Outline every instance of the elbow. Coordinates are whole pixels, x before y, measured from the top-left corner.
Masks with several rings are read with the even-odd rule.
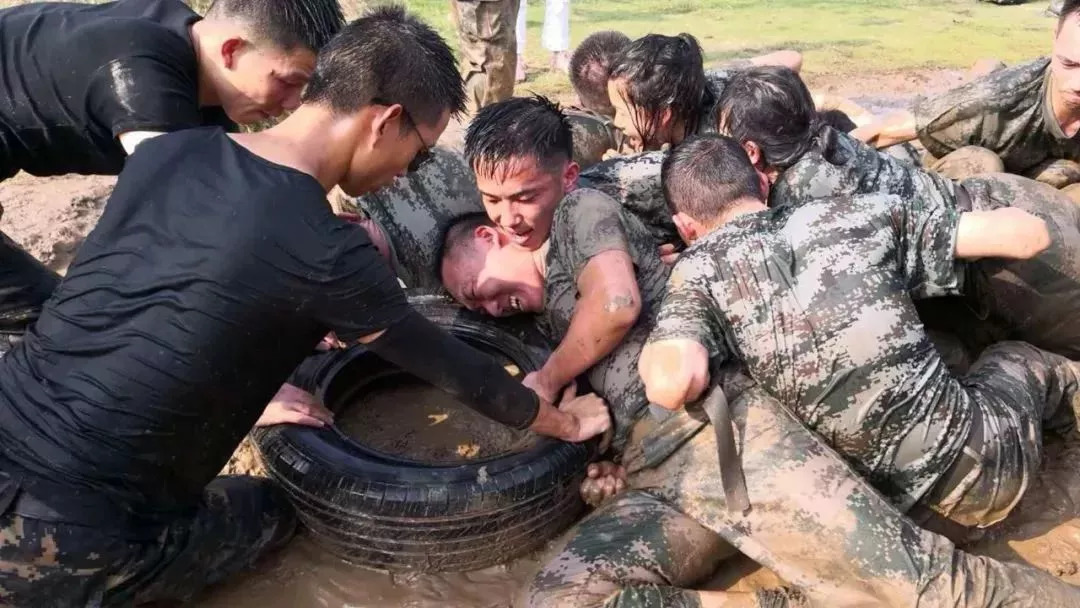
[[[1051,244],[1051,237],[1046,221],[1038,217],[1038,228],[1034,229],[1031,239],[1025,241],[1026,246],[1019,253],[1021,259],[1032,259],[1048,249]]]
[[[786,49],[778,52],[779,59],[779,63],[797,73],[800,73],[803,63],[803,56],[800,52],[793,50]]]

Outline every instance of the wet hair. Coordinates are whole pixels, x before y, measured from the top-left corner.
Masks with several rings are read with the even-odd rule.
[[[702,50],[696,38],[686,33],[675,36],[649,34],[631,43],[620,55],[612,67],[609,80],[621,80],[625,82],[626,101],[643,115],[633,116],[634,124],[647,146],[653,144],[662,113],[670,108],[674,122],[682,121],[688,130],[694,129],[706,111],[711,109],[715,100],[705,78]],[[637,124],[637,120],[644,120],[643,124]]]
[[[302,102],[326,104],[339,113],[352,113],[369,104],[376,103],[384,105],[401,104],[409,122],[435,126],[446,111],[457,114],[464,110],[466,97],[454,55],[447,43],[429,26],[398,6],[381,6],[372,9],[346,26],[319,54],[315,69],[302,97]]]
[[[799,160],[811,146],[820,124],[811,94],[799,76],[789,68],[777,66],[763,66],[740,71],[732,79],[721,95],[718,114],[724,132],[740,142],[753,141],[760,149],[766,166],[785,169]]]
[[[505,169],[511,160],[526,158],[535,159],[538,164],[548,170],[554,170],[573,157],[573,140],[571,127],[559,106],[545,97],[537,96],[514,98],[486,106],[477,113],[467,129],[464,145],[464,158],[478,175],[490,177]]]
[[[570,81],[581,103],[586,109],[607,115],[614,115],[614,110],[607,91],[608,77],[614,61],[631,42],[629,37],[618,31],[609,30],[592,33],[582,41],[574,51],[570,59]]]
[[[452,261],[460,255],[464,246],[469,243],[472,236],[476,229],[483,226],[494,227],[494,222],[483,212],[474,212],[452,218],[440,228],[435,250],[437,254],[434,260],[434,276],[439,277],[440,282],[443,282],[443,272],[444,260]]]
[[[214,0],[207,12],[207,19],[233,20],[243,22],[257,40],[266,41],[279,48],[288,51],[301,47],[318,53],[344,26],[345,20],[338,0]]]
[[[1058,27],[1059,29],[1070,16],[1080,14],[1080,0],[1065,0],[1058,15]]]
[[[713,134],[690,136],[674,148],[663,162],[661,176],[664,193],[672,213],[683,213],[698,221],[708,222],[718,217],[728,205],[742,198],[750,197],[760,201],[762,196],[759,176],[741,145],[732,138]]]
[[[820,113],[818,117],[821,124],[827,125],[840,132],[848,133],[857,128],[857,126],[845,112],[837,109],[831,109]]]

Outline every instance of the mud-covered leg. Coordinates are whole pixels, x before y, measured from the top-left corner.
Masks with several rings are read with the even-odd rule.
[[[519,603],[522,607],[537,608],[696,608],[701,605],[698,593],[688,588],[709,576],[723,559],[734,553],[720,536],[690,519],[668,504],[647,492],[630,490],[595,512],[571,531],[567,540],[551,554]]]
[[[715,531],[755,561],[774,570],[782,578],[804,592],[816,606],[863,606],[978,607],[982,608],[1059,607],[1080,605],[1080,591],[1044,572],[1022,565],[1008,564],[965,554],[946,538],[919,528],[865,482],[852,468],[763,391],[752,387],[737,397],[730,396],[751,507],[746,516],[728,511],[721,486],[714,434],[702,432],[663,465],[630,481],[636,487],[647,487],[699,523]]]
[[[1061,356],[1050,353],[1021,342],[1004,342],[988,348],[976,362],[963,382],[977,411],[971,436],[963,453],[943,480],[924,500],[925,504],[951,520],[966,526],[989,526],[1005,518],[1020,500],[1037,473],[1042,459],[1042,433],[1044,426],[1058,430],[1074,430],[1079,406],[1077,364]]]
[[[1025,177],[1047,184],[1056,189],[1061,189],[1073,184],[1080,182],[1080,166],[1077,162],[1065,159],[1051,159],[1039,164],[1024,173]]]
[[[991,150],[976,146],[965,146],[950,153],[925,165],[930,170],[955,180],[959,180],[987,173],[996,173],[1004,171],[1004,166],[1000,157]]]

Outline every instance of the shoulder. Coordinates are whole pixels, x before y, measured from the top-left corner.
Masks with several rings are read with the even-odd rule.
[[[87,21],[72,32],[62,44],[73,51],[86,53],[88,49],[99,57],[102,66],[113,60],[131,57],[152,57],[167,62],[179,61],[187,63],[194,58],[194,49],[185,32],[180,32],[175,28],[148,17],[121,15],[104,15]]]

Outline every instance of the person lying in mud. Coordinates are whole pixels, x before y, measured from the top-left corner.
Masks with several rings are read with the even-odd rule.
[[[608,93],[608,78],[613,65],[624,50],[632,44],[631,39],[621,32],[606,30],[592,33],[581,42],[571,55],[569,75],[571,84],[578,99],[578,105],[564,110],[574,131],[574,159],[584,170],[610,156],[633,153],[634,149],[626,139],[622,130],[615,127],[613,121],[617,114]],[[801,70],[802,56],[798,51],[785,49],[747,59],[738,59],[726,62],[710,74],[718,74],[755,65],[784,65],[796,71]]]
[[[755,168],[771,186],[768,195],[769,207],[798,206],[805,202],[840,195],[883,193],[957,210],[989,210],[1009,205],[1032,212],[1048,221],[1053,238],[1049,249],[1039,255],[1035,263],[984,262],[971,265],[965,274],[966,284],[962,298],[920,300],[918,305],[925,321],[932,327],[955,333],[974,354],[997,340],[1018,339],[1074,359],[1080,359],[1080,321],[1076,304],[1080,299],[1080,212],[1067,196],[1049,186],[1018,176],[998,173],[954,182],[939,174],[904,164],[820,123],[808,90],[797,75],[781,68],[758,68],[742,72],[733,78],[720,103],[721,131],[741,142]]]
[[[1060,189],[1080,181],[1080,141],[1076,137],[1080,124],[1080,0],[1064,2],[1057,23],[1051,56],[996,71],[938,96],[917,98],[911,110],[894,113],[855,131],[854,136],[879,148],[916,139],[937,159],[929,168],[957,179],[979,174],[1006,171],[1032,178]]]
[[[94,5],[37,2],[0,10],[0,38],[4,46],[0,75],[5,85],[0,92],[0,181],[22,171],[42,177],[69,173],[117,175],[135,146],[153,135],[204,125],[218,125],[233,129],[236,123],[253,123],[295,108],[315,62],[315,54],[344,23],[338,0],[216,0],[203,19],[181,0],[123,0]],[[35,319],[61,279],[4,234],[0,235],[0,333],[15,341]]]
[[[925,332],[911,300],[956,292],[963,286],[964,259],[1031,259],[1050,244],[1046,222],[1016,207],[964,212],[889,195],[845,195],[769,209],[762,195],[761,180],[734,139],[706,135],[686,141],[665,161],[663,183],[681,232],[691,245],[675,265],[656,325],[639,363],[650,402],[675,410],[696,399],[708,383],[709,367],[734,358],[745,364],[751,376],[832,445],[903,511],[918,503],[965,527],[986,527],[1003,520],[1018,503],[1041,463],[1042,428],[1076,427],[1080,364],[1021,342],[1001,342],[984,351],[966,376],[952,374]]]
[[[610,423],[604,403],[595,396],[564,395],[560,412],[509,376],[498,362],[462,343],[408,307],[398,283],[362,229],[334,215],[325,196],[336,184],[352,195],[377,188],[421,163],[454,114],[464,107],[465,95],[452,51],[433,29],[396,7],[381,7],[348,25],[321,50],[300,106],[276,127],[258,133],[229,135],[219,127],[165,134],[142,143],[127,162],[104,213],[26,339],[0,361],[0,568],[0,604],[61,606],[122,605],[186,598],[242,569],[289,538],[296,522],[283,493],[264,478],[215,477],[251,426],[284,423],[326,426],[332,416],[309,395],[283,382],[329,330],[348,343],[364,343],[381,357],[449,392],[498,422],[577,442],[606,431]]]
[[[919,529],[876,493],[834,453],[764,393],[732,371],[725,386],[735,417],[746,430],[740,437],[747,490],[755,505],[746,516],[730,509],[722,486],[715,434],[699,432],[683,444],[641,484],[634,484],[572,531],[535,579],[520,605],[571,608],[590,606],[803,606],[802,594],[788,589],[743,595],[695,590],[732,551],[729,542],[805,590],[808,598],[832,606],[878,603],[977,606],[1063,606],[1079,597],[1071,588],[1034,569],[966,556],[945,539]],[[554,106],[528,99],[531,112],[495,113],[498,103],[478,114],[466,139],[466,149],[485,191],[528,192],[536,208],[531,230],[514,238],[483,213],[460,218],[446,228],[440,266],[448,291],[465,306],[500,316],[533,312],[552,339],[559,341],[558,358],[537,375],[560,369],[582,369],[612,406],[618,448],[634,449],[626,442],[630,429],[647,421],[649,408],[636,369],[636,360],[662,294],[668,270],[659,260],[653,242],[639,219],[604,194],[584,189],[566,190],[571,172],[570,131]],[[609,497],[626,487],[625,475],[608,462],[582,488],[588,498]],[[547,246],[531,252],[527,247],[534,240]],[[565,382],[533,378],[535,384]]]

